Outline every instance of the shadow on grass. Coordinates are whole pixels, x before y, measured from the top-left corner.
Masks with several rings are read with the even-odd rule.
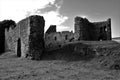
[[[81,43],[78,43],[74,44],[68,44],[64,46],[59,49],[54,50],[50,51],[46,51],[41,57],[41,60],[58,60],[73,61],[82,61],[80,60],[88,61],[92,60],[95,56],[95,51],[93,51],[93,49],[88,45],[86,45]]]
[[[113,48],[120,45],[120,43],[119,43],[115,41],[83,41],[85,42],[80,42],[67,44],[63,46],[58,49],[53,50],[49,51],[46,50],[44,54],[42,54],[41,59],[42,60],[58,60],[73,61],[90,61],[96,57],[97,55],[95,54],[100,54],[104,52],[102,50],[100,53],[96,53],[96,49],[97,47],[101,48],[105,48],[110,49],[108,48]]]

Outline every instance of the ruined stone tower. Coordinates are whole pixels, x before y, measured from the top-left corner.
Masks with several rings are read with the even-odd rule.
[[[15,28],[14,29],[10,29],[7,31],[6,32],[6,38],[9,49],[13,51],[17,54],[18,57],[27,57],[37,60],[38,58],[39,60],[41,55],[44,51],[44,31],[45,21],[43,17],[42,16],[34,15],[29,17],[28,17],[18,22]]]
[[[111,19],[106,20],[108,21],[96,22],[89,22],[88,19],[79,17],[77,17],[79,16],[75,17],[75,36],[74,36],[76,40],[85,40],[92,41],[107,40],[111,40]]]
[[[31,57],[33,59],[39,59],[41,55],[44,51],[44,30],[45,22],[43,17],[41,16],[40,16],[34,15],[36,16],[31,16],[21,21],[17,24],[17,28],[18,26],[20,31],[20,36],[19,36],[21,43],[21,53],[23,57]]]
[[[80,40],[85,40],[85,31],[86,33],[85,27],[86,29],[85,23],[86,23],[88,22],[84,19],[80,17],[76,17],[75,20],[75,28],[74,26],[75,30],[75,39]]]
[[[30,16],[29,19],[29,28],[30,26],[29,33],[29,55],[32,56],[32,59],[39,59],[41,55],[42,53],[43,55],[44,49],[44,33],[45,21],[43,17],[41,16]]]

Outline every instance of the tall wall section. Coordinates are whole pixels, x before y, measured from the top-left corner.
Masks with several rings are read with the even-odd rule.
[[[75,20],[75,39],[78,40],[95,40],[95,34],[93,38],[93,34],[94,34],[96,29],[93,25],[93,24],[89,22],[86,18],[76,17]]]
[[[75,17],[75,26],[74,24],[75,32],[75,39],[78,40],[82,40],[83,38],[83,33],[84,29],[83,22],[83,18],[79,17]]]
[[[85,40],[92,41],[107,40],[111,40],[111,19],[106,20],[108,21],[98,22],[89,22],[88,19],[79,17],[76,17],[75,20],[75,39],[78,40]]]
[[[96,36],[97,40],[111,40],[111,36],[112,38],[111,33],[111,19],[107,19],[109,20],[101,22],[96,22],[92,23],[94,27],[95,25],[96,28]]]
[[[32,58],[33,59],[40,59],[41,54],[45,53],[44,52],[44,47],[45,49],[44,44],[44,33],[45,21],[43,17],[41,16],[36,16],[38,15],[34,16],[30,16],[29,19],[30,20],[29,24],[30,28],[29,43],[29,54]]]
[[[18,43],[21,42],[21,48],[19,49],[16,49],[16,53],[18,53],[20,49],[21,52],[21,57],[28,57],[34,59],[39,59],[41,54],[43,53],[44,49],[44,28],[45,22],[43,17],[41,16],[33,15],[35,16],[31,16],[20,21],[17,25],[18,30],[19,34],[17,35],[19,35],[17,44],[17,48],[19,48]]]
[[[29,17],[28,17],[20,21],[19,21],[14,29],[10,28],[8,29],[10,30],[6,29],[5,30],[5,36],[7,49],[14,51],[17,55],[19,57],[28,57],[32,59],[40,59],[40,55],[44,52],[44,30],[45,22],[43,17],[42,16],[34,15]]]
[[[30,23],[29,18],[25,18],[27,19],[24,19],[17,23],[18,33],[19,31],[18,36],[18,37],[16,45],[16,51],[17,55],[20,55],[20,54],[17,54],[20,52],[21,53],[21,56],[18,57],[26,57],[27,53],[28,55],[29,41],[29,33],[30,35],[29,28],[30,30],[29,21]],[[22,45],[17,44],[19,43],[19,39],[21,44]],[[20,50],[18,48],[21,46]]]
[[[1,48],[4,52],[9,50],[13,50],[13,46],[11,46],[15,44],[11,44],[12,42],[12,36],[11,38],[12,33],[13,33],[15,32],[9,33],[9,32],[14,30],[12,29],[14,29],[16,25],[15,21],[11,20],[5,20],[1,22],[1,26],[0,29],[1,27],[0,31],[1,29],[0,34],[1,32],[0,37],[1,35],[0,40],[1,38],[0,43],[2,43]],[[14,36],[13,35],[13,37],[14,37]]]

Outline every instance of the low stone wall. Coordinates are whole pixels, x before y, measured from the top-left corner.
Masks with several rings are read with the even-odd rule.
[[[45,60],[63,60],[70,61],[85,60],[91,60],[94,56],[95,58],[95,51],[90,47],[92,46],[80,43],[67,43],[69,44],[65,44],[61,46],[61,48],[56,49],[48,51],[46,50],[45,54],[42,55],[42,59]]]

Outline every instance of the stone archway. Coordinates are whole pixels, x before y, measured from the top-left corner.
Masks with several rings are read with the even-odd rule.
[[[21,40],[20,37],[17,41],[17,57],[21,57]]]

